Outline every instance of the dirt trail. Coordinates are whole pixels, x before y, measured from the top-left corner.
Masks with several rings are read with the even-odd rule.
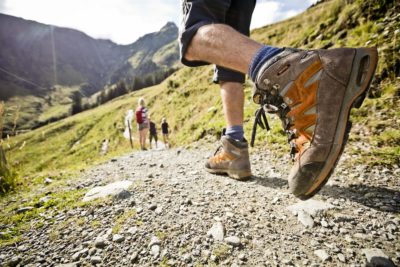
[[[390,257],[395,264],[400,264],[400,199],[399,170],[375,169],[367,172],[365,166],[356,166],[351,170],[344,169],[341,163],[324,189],[312,201],[302,202],[290,195],[287,190],[286,174],[289,167],[285,161],[276,162],[268,152],[253,153],[251,158],[254,177],[246,182],[235,181],[225,176],[217,176],[206,173],[203,169],[203,162],[210,152],[201,150],[172,149],[168,150],[154,150],[129,154],[93,168],[84,173],[76,186],[90,189],[120,181],[132,181],[129,189],[119,191],[117,195],[96,203],[64,212],[52,211],[42,215],[50,219],[42,228],[25,234],[26,239],[15,246],[0,249],[0,264],[35,266],[84,266],[94,264],[98,266],[125,266],[129,265],[146,266],[293,266],[364,266],[371,257],[379,257],[391,266],[386,257]],[[341,162],[346,161],[347,154],[343,154]]]

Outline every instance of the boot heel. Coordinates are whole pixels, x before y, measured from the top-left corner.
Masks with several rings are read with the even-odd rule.
[[[349,89],[349,98],[355,97],[353,102],[352,107],[356,108],[360,108],[365,98],[367,97],[377,64],[378,57],[376,48],[358,48],[356,52],[352,74]]]
[[[250,170],[229,170],[227,173],[229,177],[239,180],[245,180],[251,177],[252,175]]]

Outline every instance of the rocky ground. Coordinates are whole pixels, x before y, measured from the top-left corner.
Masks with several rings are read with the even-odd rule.
[[[343,165],[348,156],[344,154],[336,172],[322,191],[310,201],[303,202],[288,194],[286,177],[289,167],[286,161],[276,161],[268,152],[252,153],[253,178],[245,182],[236,181],[224,176],[216,176],[206,173],[202,168],[204,160],[211,151],[199,150],[172,149],[136,152],[110,161],[85,172],[79,180],[70,185],[70,189],[81,188],[94,189],[85,196],[89,199],[99,197],[103,192],[97,187],[108,185],[106,193],[114,194],[92,204],[65,211],[50,210],[41,216],[49,219],[42,227],[24,234],[24,239],[15,246],[0,248],[0,265],[23,266],[127,266],[344,266],[364,266],[368,263],[380,261],[384,264],[374,266],[394,266],[400,264],[400,193],[399,168],[394,170],[379,168],[368,170],[363,166],[356,166],[350,170]]]

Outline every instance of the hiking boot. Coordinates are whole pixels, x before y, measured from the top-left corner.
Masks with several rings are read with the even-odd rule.
[[[353,107],[359,108],[366,96],[376,68],[378,58],[376,48],[362,48],[356,49],[344,48],[338,49],[304,51],[290,49],[286,49],[262,66],[257,77],[253,100],[262,106],[259,111],[277,113],[281,119],[291,147],[291,154],[294,164],[288,178],[290,191],[296,196],[303,200],[308,199],[315,195],[328,180],[344,148],[351,125],[349,119],[350,111]],[[265,116],[258,115],[255,122],[263,126],[260,122]]]
[[[243,180],[251,176],[251,170],[250,166],[248,148],[248,144],[246,140],[242,141],[242,142],[229,137],[225,135],[221,137],[221,146],[217,150],[214,155],[215,156],[210,157],[205,165],[206,170],[211,173],[218,174],[227,174],[229,177],[240,180]]]

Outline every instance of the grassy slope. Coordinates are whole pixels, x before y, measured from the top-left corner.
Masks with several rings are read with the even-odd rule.
[[[20,174],[20,186],[18,195],[12,194],[2,198],[0,208],[5,210],[0,217],[0,224],[8,225],[12,232],[0,239],[0,245],[17,241],[21,233],[44,207],[21,215],[15,215],[13,210],[18,207],[22,198],[27,201],[24,205],[35,205],[40,197],[49,192],[53,199],[52,206],[62,208],[82,196],[83,190],[64,192],[58,190],[75,177],[79,170],[130,151],[129,142],[122,137],[124,115],[127,109],[135,107],[138,97],[144,96],[148,102],[152,118],[159,125],[161,118],[165,116],[172,128],[172,140],[177,146],[189,145],[198,140],[216,140],[224,124],[218,86],[211,83],[212,67],[207,66],[193,69],[183,68],[159,85],[126,95],[97,108],[49,125],[28,133],[6,140],[5,145],[9,161]],[[382,31],[361,17],[351,19],[360,21],[356,27],[345,26],[350,19],[342,16],[356,16],[358,4],[345,6],[341,0],[336,0],[323,3],[291,19],[256,30],[252,34],[254,38],[262,42],[280,46],[325,47],[331,40],[336,46],[349,45],[363,45],[370,39],[373,45],[385,39],[390,40],[388,48],[380,49],[380,62],[378,73],[388,67],[390,49],[395,49],[392,39],[393,31],[392,27],[388,36],[384,38]],[[363,161],[370,165],[381,164],[389,165],[398,164],[400,136],[399,123],[399,80],[392,75],[381,83],[380,98],[367,99],[363,107],[353,113],[356,124],[350,137],[352,141],[348,151],[354,155],[354,161]],[[260,132],[257,138],[258,149],[266,146],[277,153],[287,156],[288,148],[278,120],[270,116],[273,128],[270,133]],[[251,86],[248,82],[245,87],[246,93],[245,108],[245,135],[250,136],[254,111],[257,107],[251,101]],[[99,156],[101,143],[105,138],[110,140],[109,153],[105,156]],[[43,179],[50,175],[55,181],[52,185],[43,187]],[[361,149],[353,144],[365,146],[369,149]],[[137,149],[136,129],[134,130],[135,144]],[[343,37],[343,31],[347,32],[347,37]]]

